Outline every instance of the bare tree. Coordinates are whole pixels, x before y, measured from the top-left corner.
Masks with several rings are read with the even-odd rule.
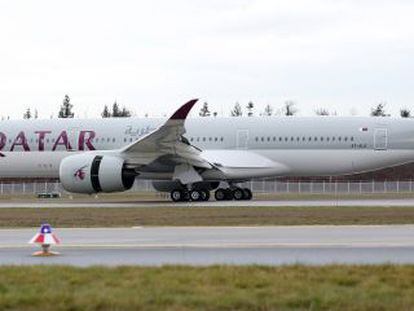
[[[295,102],[291,101],[292,100],[288,100],[286,101],[285,101],[283,109],[283,115],[288,116],[294,116],[297,112],[298,111],[295,106],[296,105]]]
[[[30,119],[32,118],[32,114],[30,108],[27,108],[24,114],[23,113],[23,118],[26,119]]]
[[[409,118],[411,117],[411,113],[410,110],[409,110],[405,108],[404,108],[400,110],[400,116],[403,118]]]
[[[200,109],[199,116],[202,117],[209,117],[211,114],[208,107],[208,103],[206,102],[204,102],[202,108]]]
[[[264,116],[272,116],[273,112],[273,110],[272,105],[271,107],[268,103],[268,105],[266,105],[264,112]]]
[[[324,108],[319,108],[315,111],[316,115],[321,116],[329,116],[330,114],[328,110]]]
[[[386,104],[385,102],[381,102],[375,107],[371,108],[371,113],[370,115],[374,117],[382,117],[391,116],[388,114],[386,114],[385,109],[384,110]]]
[[[231,112],[231,116],[234,117],[239,117],[243,115],[241,106],[237,101],[232,111]]]
[[[248,111],[248,115],[249,117],[253,116],[254,112],[253,111],[254,107],[254,103],[251,101],[249,101],[246,107]]]

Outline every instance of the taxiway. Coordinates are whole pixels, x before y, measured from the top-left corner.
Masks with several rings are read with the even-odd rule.
[[[341,263],[352,264],[407,263],[414,264],[414,225],[393,225],[391,226],[296,226],[274,227],[149,227],[101,229],[59,229],[55,231],[64,243],[55,249],[63,255],[51,258],[34,258],[29,255],[36,249],[26,243],[37,229],[0,229],[0,265],[65,264],[80,266],[101,265],[152,265],[175,264],[203,265],[220,264],[256,264],[275,265],[301,263],[306,264],[322,264]]]

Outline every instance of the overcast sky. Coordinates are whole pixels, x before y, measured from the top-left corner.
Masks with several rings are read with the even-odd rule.
[[[381,101],[386,101],[388,111],[397,116],[401,107],[414,108],[414,1],[404,0],[381,1],[301,0],[224,0],[125,1],[79,0],[63,1],[53,0],[25,1],[0,1],[0,115],[20,119],[26,107],[37,108],[41,117],[55,115],[65,94],[69,94],[78,117],[97,117],[105,104],[111,105],[115,99],[122,105],[129,107],[137,116],[169,114],[184,102],[192,98],[198,98],[209,103],[212,110],[227,115],[236,101],[245,106],[250,99],[257,105],[256,114],[261,113],[267,103],[277,108],[282,106],[285,100],[295,100],[302,115],[312,115],[319,106],[344,115],[368,115],[371,107]]]

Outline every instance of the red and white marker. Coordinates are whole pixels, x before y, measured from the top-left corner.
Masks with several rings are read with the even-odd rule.
[[[42,250],[37,252],[33,253],[33,256],[50,256],[57,255],[60,253],[50,251],[50,246],[53,245],[60,244],[60,240],[57,237],[52,231],[51,225],[47,224],[42,224],[42,225],[39,232],[28,242],[31,244],[36,244],[41,245]]]

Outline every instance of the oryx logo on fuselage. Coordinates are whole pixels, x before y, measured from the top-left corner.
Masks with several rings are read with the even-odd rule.
[[[77,170],[76,171],[74,174],[75,179],[79,180],[81,181],[85,179],[86,175],[85,169],[89,166],[87,165],[86,165],[82,167]]]

